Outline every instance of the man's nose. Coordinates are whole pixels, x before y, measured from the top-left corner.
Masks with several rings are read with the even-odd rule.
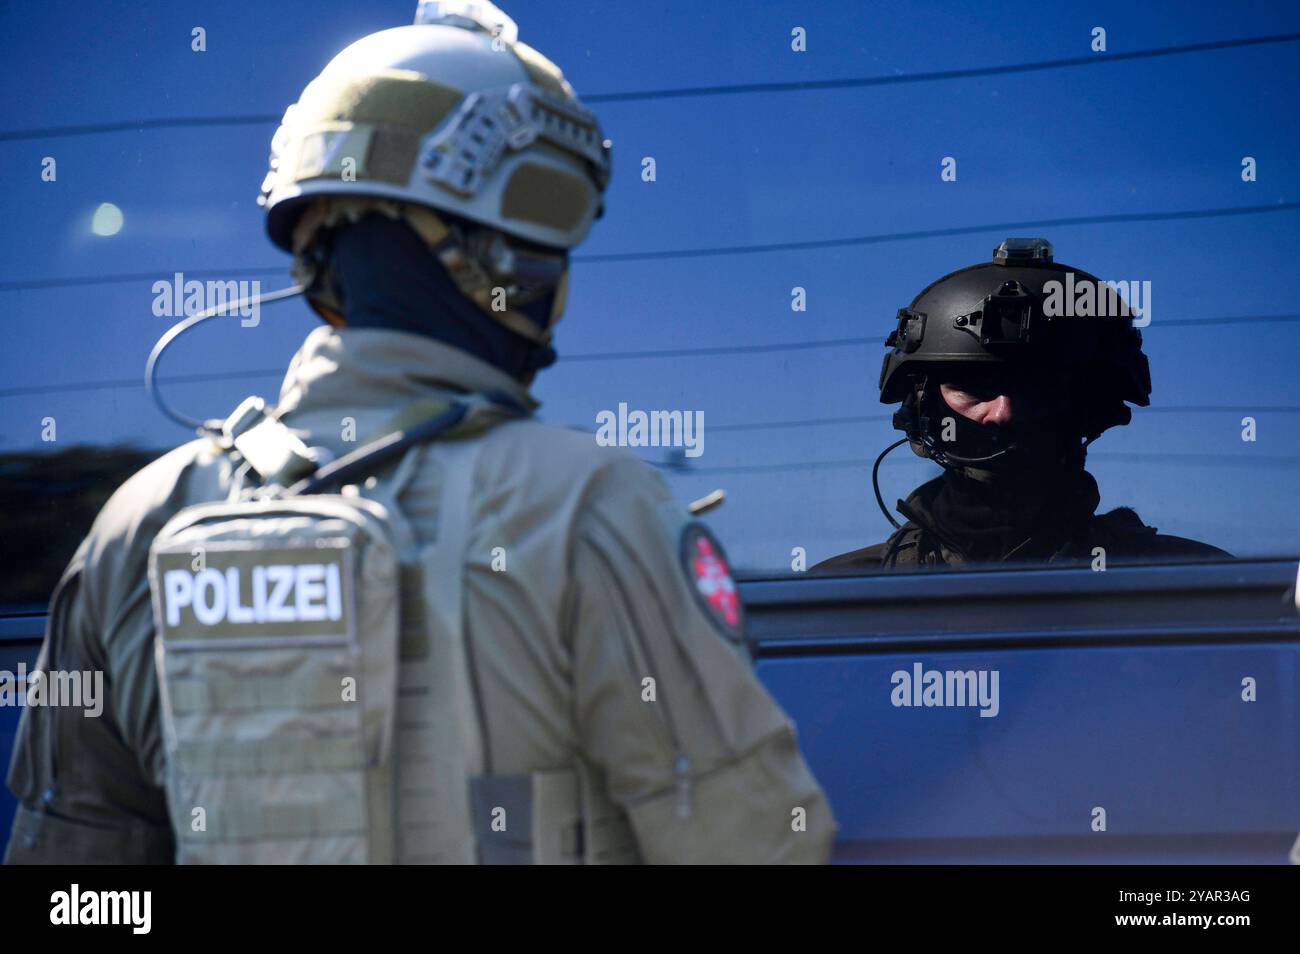
[[[1013,411],[1011,398],[1007,395],[1003,394],[979,405],[977,420],[979,424],[1002,425],[1009,424],[1013,418]]]

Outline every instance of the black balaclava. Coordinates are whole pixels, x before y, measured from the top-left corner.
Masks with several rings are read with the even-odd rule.
[[[375,212],[339,229],[333,236],[328,267],[344,309],[346,327],[398,330],[424,335],[474,355],[521,381],[555,362],[557,353],[549,346],[538,344],[508,330],[461,293],[427,245],[407,224]],[[548,327],[554,291],[519,309],[541,328]]]

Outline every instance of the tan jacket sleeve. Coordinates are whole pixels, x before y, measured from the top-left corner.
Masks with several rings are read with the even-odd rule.
[[[194,448],[187,446],[171,453],[135,475],[113,495],[70,562],[52,598],[45,638],[36,666],[43,671],[79,672],[100,683],[95,706],[29,706],[23,710],[7,782],[20,803],[5,858],[8,863],[169,863],[174,857],[163,786],[165,759],[158,715],[158,691],[153,649],[153,625],[146,572],[148,545],[164,521],[185,502],[184,476]]]
[[[603,773],[610,796],[629,816],[643,859],[661,863],[708,863],[825,862],[836,830],[826,798],[799,753],[793,725],[756,678],[742,636],[743,623],[730,627],[699,589],[688,550],[700,527],[670,496],[659,474],[633,457],[621,457],[600,473],[576,530],[573,555],[573,665],[577,723],[584,755]]]
[[[150,642],[128,636],[115,640],[110,648],[121,651],[130,643],[132,652],[107,653],[99,638],[100,629],[88,610],[83,556],[90,540],[78,552],[56,591],[37,668],[44,672],[83,673],[83,687],[94,687],[94,698],[83,697],[83,706],[28,706],[23,711],[7,782],[20,802],[6,857],[8,863],[167,863],[173,854],[163,793],[141,765],[135,752],[158,747],[156,721],[132,716],[157,705]],[[140,621],[127,618],[128,630]]]

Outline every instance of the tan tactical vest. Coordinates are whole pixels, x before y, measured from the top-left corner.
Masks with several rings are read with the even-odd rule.
[[[156,627],[156,652],[168,770],[168,800],[180,863],[613,862],[637,860],[630,827],[582,767],[518,776],[484,776],[481,716],[465,645],[462,598],[471,478],[484,424],[444,435],[437,462],[441,472],[437,538],[418,544],[397,502],[403,489],[426,462],[427,442],[390,455],[370,477],[331,493],[293,493],[284,486],[311,474],[310,453],[271,415],[244,405],[226,422],[225,441],[269,487],[236,482],[227,501],[189,506],[164,525],[151,547],[149,568]]]

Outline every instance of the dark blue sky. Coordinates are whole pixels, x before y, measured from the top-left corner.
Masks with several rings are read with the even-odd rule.
[[[1154,379],[1153,406],[1095,444],[1091,466],[1103,489],[1103,507],[1131,505],[1161,530],[1206,539],[1241,554],[1297,553],[1300,536],[1300,401],[1296,391],[1300,338],[1300,213],[1292,209],[1223,216],[1008,228],[1011,222],[1277,206],[1300,201],[1300,126],[1296,111],[1300,42],[1106,63],[1023,73],[846,88],[596,103],[616,157],[606,214],[579,255],[570,307],[558,337],[562,360],[537,385],[548,419],[593,428],[597,411],[618,407],[704,410],[706,453],[670,479],[684,500],[724,486],[730,502],[711,519],[739,564],[788,567],[790,548],[803,545],[813,560],[884,538],[887,528],[870,495],[869,462],[895,435],[874,389],[894,311],[940,274],[986,258],[1004,234],[1045,234],[1062,260],[1105,277],[1153,282],[1153,322],[1145,333]],[[262,121],[0,139],[6,227],[0,240],[0,301],[6,333],[0,360],[0,450],[38,447],[42,417],[59,420],[59,447],[86,442],[168,447],[188,435],[158,414],[138,383],[147,352],[167,322],[151,314],[152,283],[179,271],[280,285],[287,262],[266,240],[255,199],[275,123]],[[1109,53],[1300,32],[1300,7],[1272,3],[884,4],[526,2],[506,5],[525,40],[555,59],[582,96],[682,87],[893,76],[1088,56],[1092,27],[1105,27]],[[411,21],[414,2],[198,3],[9,4],[0,9],[0,55],[7,64],[2,128],[8,132],[135,120],[277,116],[336,50],[368,32]],[[170,398],[193,416],[223,416],[249,391],[275,396],[281,369],[316,319],[298,302],[266,309],[259,329],[214,325],[186,337],[168,356],[163,373],[237,376],[169,385]],[[602,255],[789,243],[962,229],[967,233],[820,248],[601,262]],[[581,360],[581,355],[861,340],[874,342],[735,354]],[[934,469],[900,449],[882,470],[886,499],[901,496]],[[102,201],[122,208],[125,227],[112,238],[91,235],[90,216]],[[958,181],[940,182],[942,157],[958,159]],[[790,289],[807,288],[808,312],[791,312]],[[190,51],[191,27],[207,29],[207,53]],[[1258,160],[1258,182],[1241,181],[1242,156]],[[640,181],[641,157],[657,159],[657,182]],[[807,53],[790,51],[792,27],[807,29]],[[44,156],[58,160],[58,182],[40,181]],[[1256,443],[1239,438],[1244,415],[1258,419]]]

